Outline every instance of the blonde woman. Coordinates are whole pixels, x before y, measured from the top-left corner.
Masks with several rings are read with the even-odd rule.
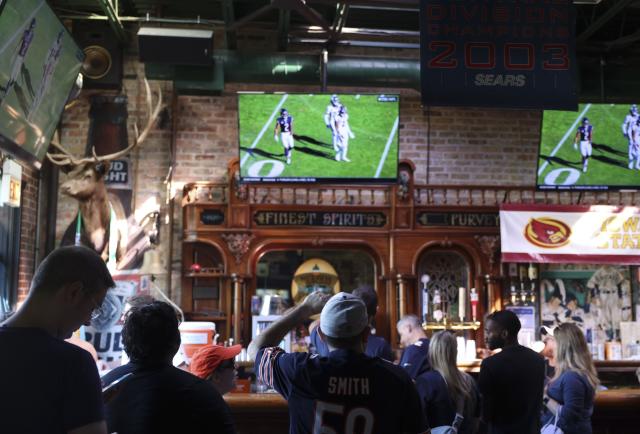
[[[455,423],[459,434],[468,434],[476,432],[479,413],[479,395],[474,380],[467,374],[459,370],[456,365],[457,353],[457,344],[455,336],[449,331],[441,331],[434,334],[430,342],[428,357],[432,369],[416,377],[416,384],[421,400],[422,408],[432,432],[436,432],[433,428],[451,426]]]
[[[592,434],[591,417],[593,410],[595,391],[599,384],[595,368],[582,331],[574,323],[563,323],[554,330],[554,337],[556,342],[555,357],[555,374],[548,386],[543,400],[548,410],[543,417],[549,422],[553,423],[557,412],[558,417],[557,426],[562,429],[565,434]]]

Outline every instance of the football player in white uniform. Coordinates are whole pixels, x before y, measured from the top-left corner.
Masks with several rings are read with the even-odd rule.
[[[580,144],[580,151],[582,158],[583,168],[583,172],[587,173],[588,161],[592,153],[592,149],[593,127],[590,123],[588,118],[584,117],[581,125],[578,129],[574,141],[574,149],[578,149],[578,140]]]
[[[635,163],[635,169],[640,171],[640,115],[636,120],[634,124],[628,128],[629,136],[629,169],[634,169],[634,161]]]
[[[293,132],[293,117],[289,115],[287,109],[282,108],[279,116],[277,119],[274,131],[274,140],[278,142],[278,133],[280,133],[285,154],[287,164],[291,164],[291,155],[294,147]]]
[[[349,125],[347,110],[345,106],[341,106],[334,120],[334,128],[337,133],[336,136],[337,149],[335,157],[336,161],[343,161],[348,162],[352,161],[347,157],[349,143],[349,139],[355,139],[355,136],[352,132]]]
[[[338,114],[341,106],[338,95],[331,95],[330,103],[327,107],[324,116],[324,121],[327,128],[331,130],[332,134],[332,144],[335,152],[338,152],[337,137],[337,131],[335,128],[335,118]]]
[[[62,29],[58,34],[56,39],[51,46],[48,52],[47,57],[43,66],[43,72],[41,81],[28,113],[27,119],[31,120],[41,104],[49,90],[53,75],[59,60],[62,52],[64,31]]]
[[[629,163],[628,165],[629,169],[633,169],[635,147],[634,148],[635,144],[632,137],[632,130],[640,117],[638,114],[638,109],[636,104],[632,104],[630,108],[629,112],[626,116],[622,125],[622,132],[624,136],[628,141]]]
[[[28,26],[24,31],[22,37],[13,54],[11,62],[12,66],[8,81],[4,86],[0,86],[0,104],[16,83],[19,77],[22,76],[23,80],[27,87],[32,97],[34,94],[29,73],[24,64],[27,52],[29,49],[34,38],[35,34],[36,19],[34,17]]]

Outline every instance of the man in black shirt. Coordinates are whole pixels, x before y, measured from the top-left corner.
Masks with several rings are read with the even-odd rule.
[[[512,311],[502,310],[488,315],[485,324],[485,341],[491,351],[501,347],[502,351],[482,361],[478,382],[483,402],[483,420],[488,425],[488,434],[532,434],[540,432],[540,415],[545,374],[545,367],[543,358],[532,350],[518,344],[517,335],[521,325],[517,316]]]
[[[41,262],[33,277],[28,298],[19,310],[4,323],[0,325],[0,392],[3,397],[0,407],[0,429],[1,433],[24,434],[68,434],[106,434],[101,390],[97,367],[89,352],[64,340],[83,324],[88,325],[99,313],[108,289],[115,285],[105,263],[95,251],[82,246],[70,246],[56,249]]]
[[[169,304],[157,301],[150,304],[134,307],[128,312],[122,332],[124,347],[132,362],[115,369],[103,377],[103,385],[107,386],[128,373],[134,374],[123,382],[119,392],[106,406],[108,431],[123,434],[188,433],[212,433],[233,434],[235,431],[229,408],[221,396],[210,383],[173,366],[171,362],[180,345],[180,337],[176,312]]]

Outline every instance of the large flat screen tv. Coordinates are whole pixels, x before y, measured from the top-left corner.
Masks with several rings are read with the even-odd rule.
[[[20,159],[39,166],[46,152],[52,135],[59,121],[70,91],[78,76],[84,56],[82,52],[45,0],[0,0],[0,148]]]
[[[387,183],[397,181],[399,110],[399,95],[390,94],[264,94],[240,93],[238,99],[240,178],[246,182],[325,182],[348,183]]]
[[[635,105],[629,104],[604,104],[586,103],[580,104],[578,112],[566,111],[544,111],[542,122],[537,175],[537,185],[540,190],[634,190],[640,188],[640,126]]]

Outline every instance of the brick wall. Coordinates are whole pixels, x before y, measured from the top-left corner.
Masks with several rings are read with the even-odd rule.
[[[20,302],[26,298],[33,274],[35,263],[36,233],[36,229],[38,206],[38,172],[31,168],[22,166],[22,180],[24,187],[22,194],[20,241],[19,261],[18,302]]]
[[[533,185],[535,178],[539,121],[540,112],[521,110],[491,110],[471,108],[446,108],[436,107],[426,110],[421,107],[419,92],[407,89],[384,89],[330,88],[328,92],[396,92],[401,94],[400,117],[400,159],[411,159],[416,165],[416,183],[450,184]],[[172,230],[174,239],[171,259],[173,274],[171,295],[175,300],[179,299],[181,251],[182,215],[179,203],[181,188],[186,182],[224,180],[228,161],[237,156],[237,91],[248,90],[303,92],[318,92],[318,86],[283,86],[228,83],[221,96],[178,96],[175,113],[177,124],[176,139],[177,149],[174,173],[174,226]],[[170,163],[170,128],[156,129],[134,153],[134,208],[155,195],[163,205],[162,213],[163,219],[160,249],[168,262],[169,228],[164,224],[167,218],[166,186],[163,182]],[[64,114],[62,125],[62,142],[79,156],[84,150],[89,124],[88,113],[90,92],[83,93],[78,104]],[[132,123],[142,113],[141,106],[144,101],[142,88],[143,66],[130,57],[125,64],[124,90],[129,97],[129,135],[133,136]],[[60,195],[58,204],[57,239],[59,240],[76,213],[77,203],[73,200]],[[171,106],[171,83],[162,83],[165,101]],[[159,285],[165,289],[166,283],[161,280]]]

